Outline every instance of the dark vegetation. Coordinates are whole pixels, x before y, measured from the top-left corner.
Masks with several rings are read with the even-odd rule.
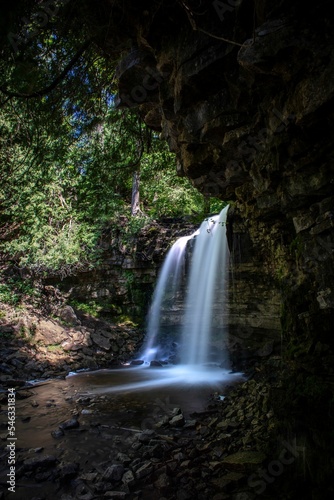
[[[107,57],[98,44],[102,30],[85,22],[85,2],[80,2],[80,14],[78,18],[78,2],[55,2],[18,2],[1,6],[0,94],[0,255],[3,262],[8,262],[20,269],[29,269],[36,275],[42,275],[52,270],[65,275],[78,268],[93,266],[99,258],[99,241],[105,226],[118,226],[119,218],[133,214],[125,233],[133,234],[153,219],[191,214],[202,214],[208,207],[207,200],[193,188],[188,180],[177,176],[175,159],[157,133],[147,128],[136,110],[116,109],[116,67],[122,51],[120,47]],[[0,293],[5,296],[10,283],[2,286]]]

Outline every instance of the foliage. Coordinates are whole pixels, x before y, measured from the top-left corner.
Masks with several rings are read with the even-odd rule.
[[[0,284],[0,302],[5,303],[12,305],[14,305],[18,303],[19,302],[19,298],[17,294],[13,293],[13,292],[10,286],[6,284]]]
[[[27,278],[23,279],[19,277],[6,277],[1,274],[0,273],[0,277],[2,281],[0,284],[0,302],[12,305],[18,306],[24,298],[28,296],[32,298],[38,298],[39,293],[34,284],[32,280]]]
[[[105,56],[94,42],[102,34],[75,22],[78,4],[74,2],[63,2],[45,26],[38,27],[34,9],[40,8],[31,2],[21,0],[16,8],[11,7],[5,23],[15,43],[3,40],[0,52],[0,254],[20,267],[28,267],[38,273],[54,270],[64,276],[79,266],[91,266],[98,261],[100,253],[99,243],[103,229],[110,224],[117,225],[121,217],[130,214],[133,172],[140,172],[140,193],[141,203],[139,217],[131,219],[124,236],[130,239],[152,218],[190,214],[203,214],[205,207],[203,196],[193,188],[188,180],[177,176],[174,157],[157,135],[147,128],[136,111],[115,110],[115,73],[117,60]],[[81,5],[80,14],[84,20],[86,5]],[[66,10],[67,22],[62,22],[61,16]],[[24,35],[28,30],[31,35]]]
[[[102,309],[101,304],[93,300],[86,302],[82,302],[74,299],[70,299],[70,304],[73,308],[78,310],[93,317],[98,317],[101,310]]]

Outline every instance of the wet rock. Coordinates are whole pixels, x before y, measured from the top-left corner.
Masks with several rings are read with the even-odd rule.
[[[164,365],[159,361],[154,360],[150,362],[150,367],[161,367]]]
[[[33,470],[34,471],[37,469],[43,469],[48,468],[53,466],[57,464],[57,459],[55,456],[51,455],[45,455],[47,456],[42,455],[44,456],[39,456],[28,459],[27,459],[23,462],[23,466],[25,471],[29,471]]]
[[[32,396],[32,393],[29,391],[24,390],[20,390],[16,392],[16,398],[19,399],[26,399]]]
[[[62,429],[56,429],[51,432],[52,437],[55,439],[59,439],[64,436],[64,433]]]
[[[60,425],[59,424],[59,429],[63,430],[69,430],[78,428],[80,424],[76,418],[73,418],[69,420]]]
[[[144,360],[132,360],[130,364],[133,366],[139,366],[143,364],[144,364]]]

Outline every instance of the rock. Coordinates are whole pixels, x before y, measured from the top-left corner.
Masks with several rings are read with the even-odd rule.
[[[185,423],[185,420],[183,414],[180,414],[175,416],[171,419],[169,421],[170,426],[175,427],[183,427]]]
[[[69,430],[78,428],[80,424],[76,418],[73,418],[59,425],[59,429],[63,430]]]
[[[76,325],[80,324],[80,323],[72,307],[68,305],[65,306],[57,310],[56,315],[66,323],[70,325]]]
[[[108,467],[104,473],[103,475],[103,479],[109,481],[117,482],[121,480],[125,471],[124,472],[124,467],[121,465],[113,465],[109,467]]]
[[[110,339],[106,338],[105,336],[98,332],[95,332],[91,334],[91,338],[92,340],[97,346],[106,351],[110,350]]]
[[[51,432],[52,437],[56,439],[58,439],[64,436],[64,433],[62,429],[56,429]]]
[[[264,453],[256,451],[241,451],[231,455],[227,456],[222,459],[221,464],[231,471],[246,471],[251,470],[260,466],[265,461],[266,457]]]
[[[144,364],[144,360],[132,360],[130,364],[134,366],[139,366],[143,364]]]
[[[53,321],[49,320],[45,320],[43,319],[38,322],[36,326],[34,337],[34,342],[41,342],[41,344],[46,346],[60,344],[67,339],[67,334],[63,327]]]
[[[131,462],[131,458],[127,455],[124,453],[121,452],[117,454],[116,459],[118,461],[122,462],[122,464],[126,464],[127,465]]]
[[[123,484],[132,485],[134,482],[135,478],[133,472],[130,470],[129,470],[125,472],[122,477],[122,482]]]
[[[167,474],[166,473],[162,473],[155,482],[154,485],[154,486],[160,490],[164,490],[167,489],[171,482],[171,480]]]
[[[69,480],[74,478],[78,473],[80,468],[78,463],[69,463],[67,464],[62,464],[58,469],[60,479],[64,481],[69,481]]]
[[[93,410],[89,409],[83,409],[81,412],[82,415],[91,415],[95,412]]]
[[[150,367],[161,367],[164,365],[159,361],[154,360],[150,362]]]
[[[137,439],[142,443],[145,444],[149,443],[149,442],[156,434],[154,430],[153,430],[148,429],[137,435]]]
[[[53,466],[57,464],[57,459],[55,456],[51,455],[45,455],[47,456],[41,455],[43,456],[39,456],[24,460],[23,465],[25,470],[30,471],[34,471],[37,469],[45,469]]]
[[[240,482],[245,478],[244,474],[236,472],[228,472],[228,473],[221,477],[212,479],[212,482],[219,490],[224,491],[228,488],[236,485]]]
[[[141,464],[139,468],[135,471],[135,474],[138,479],[141,479],[152,473],[153,469],[152,463],[149,461],[142,464]]]

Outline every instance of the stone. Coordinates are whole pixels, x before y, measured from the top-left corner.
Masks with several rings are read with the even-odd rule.
[[[58,439],[64,436],[64,433],[62,429],[58,429],[51,431],[51,434],[53,438]]]
[[[48,468],[53,466],[57,464],[57,459],[55,456],[51,455],[42,455],[40,456],[34,457],[24,460],[23,465],[25,470],[30,471],[34,471],[37,469],[43,469]]]
[[[140,466],[135,472],[135,474],[136,478],[141,479],[146,476],[152,473],[153,469],[152,463],[149,461],[142,464],[140,464]]]
[[[137,435],[137,439],[142,443],[145,444],[149,443],[152,438],[156,435],[155,431],[150,429],[148,429]]]
[[[58,471],[60,479],[64,481],[67,481],[76,477],[78,473],[80,468],[78,463],[68,463],[66,464],[62,464],[58,467]]]
[[[231,471],[246,471],[258,468],[265,461],[266,457],[264,453],[256,451],[241,451],[223,458],[221,461],[221,464]]]
[[[34,342],[40,342],[46,346],[51,345],[55,345],[60,344],[67,339],[67,334],[63,327],[62,327],[54,321],[42,319],[36,324],[36,328],[34,336]]]
[[[183,414],[180,414],[175,416],[171,419],[169,421],[170,426],[175,427],[183,427],[185,423],[185,420]]]
[[[80,323],[72,307],[68,305],[66,305],[59,309],[58,309],[56,313],[59,318],[63,320],[66,324],[71,325],[76,325],[80,324]]]
[[[110,339],[106,338],[105,336],[98,332],[95,332],[91,334],[91,338],[92,340],[97,346],[106,351],[110,350]]]
[[[79,425],[79,421],[75,418],[72,418],[63,423],[59,425],[59,429],[63,430],[69,430],[78,428],[80,424]]]
[[[171,482],[171,480],[169,477],[166,473],[161,473],[158,478],[155,482],[154,484],[157,489],[162,490],[167,489]]]
[[[134,482],[135,478],[133,473],[130,469],[123,474],[122,479],[121,479],[123,484],[126,484],[131,486]]]
[[[103,475],[103,479],[109,481],[116,482],[121,481],[125,471],[124,472],[124,467],[121,465],[113,465],[109,467],[108,467],[104,473]]]

